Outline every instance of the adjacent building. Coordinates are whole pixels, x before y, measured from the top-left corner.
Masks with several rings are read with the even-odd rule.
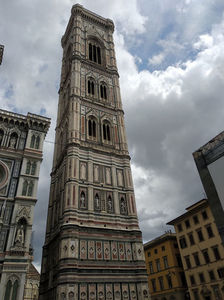
[[[77,4],[72,7],[70,20],[62,40],[63,54],[54,154],[53,166],[52,171],[45,243],[43,249],[40,288],[40,299],[71,299],[83,300],[124,299],[149,299],[147,276],[142,238],[138,222],[125,128],[116,61],[113,38],[114,25],[112,21],[99,16]]]
[[[222,242],[209,203],[207,199],[203,199],[187,208],[187,212],[168,223],[169,225],[173,225],[175,228],[179,247],[187,282],[190,299],[197,300],[206,299],[204,300],[223,299],[224,297],[224,251]]]
[[[168,232],[144,244],[144,250],[145,254],[146,264],[148,275],[148,281],[151,298],[153,300],[184,300],[186,292],[186,281],[185,277],[181,258],[175,233]]]
[[[224,132],[223,131],[203,146],[193,153],[193,155],[202,183],[208,199],[209,205],[211,209],[223,243],[224,245],[224,186],[223,182],[224,174]]]
[[[34,207],[37,200],[37,190],[39,175],[44,140],[50,124],[50,119],[37,115],[28,113],[27,116],[3,110],[0,110],[0,299],[9,300],[14,299],[19,300],[23,300],[24,287],[30,260],[30,245],[33,221]]]
[[[24,295],[23,300],[37,300],[39,295],[39,291],[40,275],[39,273],[35,267],[32,262],[32,260],[30,260],[26,277],[26,280],[24,290]]]

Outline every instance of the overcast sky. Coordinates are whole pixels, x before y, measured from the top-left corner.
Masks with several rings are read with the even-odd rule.
[[[114,21],[116,28],[114,35],[122,98],[124,107],[129,149],[132,159],[132,168],[139,219],[145,242],[164,233],[168,229],[166,223],[184,212],[185,208],[205,196],[193,159],[192,153],[224,129],[224,107],[223,103],[224,87],[224,0],[80,0],[79,3],[99,14]],[[26,114],[30,112],[46,116],[52,119],[51,127],[44,146],[44,158],[41,169],[38,192],[38,201],[35,208],[34,235],[35,264],[39,267],[44,237],[53,149],[54,133],[56,117],[62,53],[60,42],[70,16],[71,6],[77,2],[66,0],[1,0],[0,17],[0,43],[5,45],[3,62],[0,68],[0,108]]]

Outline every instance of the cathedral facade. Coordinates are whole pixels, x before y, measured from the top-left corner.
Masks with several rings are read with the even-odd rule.
[[[93,300],[116,299],[149,299],[149,296],[142,237],[138,222],[130,163],[130,157],[128,151],[119,83],[119,77],[116,62],[113,39],[114,25],[112,21],[99,16],[77,4],[72,7],[71,16],[65,33],[62,39],[63,55],[56,130],[53,166],[51,176],[51,182],[45,243],[43,249],[40,289],[40,300],[59,299]]]
[[[50,119],[37,115],[29,113],[26,116],[4,110],[0,110],[0,299],[5,300],[22,300],[24,293],[24,286],[30,262],[30,246],[32,230],[34,207],[37,200],[37,190],[40,166],[42,159],[42,155],[43,143],[50,124]]]

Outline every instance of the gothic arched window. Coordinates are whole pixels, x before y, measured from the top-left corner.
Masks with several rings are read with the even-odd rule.
[[[96,120],[95,120],[92,118],[91,117],[88,121],[88,136],[91,137],[96,138]]]
[[[93,97],[95,93],[95,88],[94,81],[91,79],[89,79],[88,82],[88,94],[92,95]]]
[[[32,164],[31,171],[31,175],[35,175],[36,171],[36,164],[37,166],[36,162],[33,162]]]
[[[32,196],[33,193],[33,189],[34,185],[32,181],[31,181],[28,186],[28,190],[27,194],[28,196]]]
[[[30,160],[29,162],[28,160],[26,167],[26,174],[30,174],[31,164]]]
[[[111,141],[111,128],[109,123],[105,122],[104,124],[103,122],[103,139],[106,141]]]
[[[100,86],[100,97],[103,99],[107,100],[107,89],[106,85],[102,83]]]
[[[27,195],[28,183],[29,182],[25,181],[23,182],[22,195],[25,196]]]
[[[2,143],[4,135],[4,132],[1,128],[0,133],[0,145],[1,147]]]
[[[4,300],[10,300],[11,293],[12,287],[12,281],[10,280],[9,279],[6,286],[6,290]]]
[[[35,139],[35,135],[32,135],[31,139],[30,148],[34,148],[36,137]]]
[[[35,145],[35,149],[39,149],[40,143],[40,137],[38,136],[37,135]]]
[[[102,59],[101,58],[101,47],[94,41],[95,42],[90,42],[89,45],[89,60],[99,64],[101,64]]]

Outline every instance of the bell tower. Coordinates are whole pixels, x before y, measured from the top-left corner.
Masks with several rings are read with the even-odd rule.
[[[130,165],[130,159],[128,151],[119,83],[113,40],[114,25],[112,21],[99,16],[77,4],[72,7],[71,16],[62,40],[63,53],[55,143],[53,166],[51,176],[51,183],[45,243],[43,249],[40,291],[40,299],[78,299],[82,300],[99,299],[149,299],[148,287],[141,233],[138,223]]]

